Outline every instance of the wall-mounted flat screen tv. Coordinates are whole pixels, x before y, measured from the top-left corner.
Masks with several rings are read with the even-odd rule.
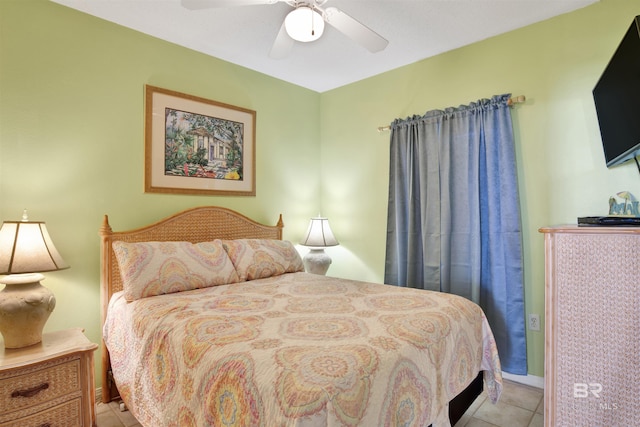
[[[634,158],[640,154],[640,16],[636,16],[626,34],[610,60],[598,82],[593,90],[593,94],[607,167],[618,165]]]

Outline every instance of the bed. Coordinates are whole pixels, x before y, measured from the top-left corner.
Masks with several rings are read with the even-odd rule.
[[[143,426],[388,426],[451,426],[484,387],[494,404],[503,389],[500,364],[493,336],[481,308],[465,299],[448,294],[307,274],[293,245],[282,239],[282,216],[275,226],[263,225],[235,211],[220,207],[208,206],[189,209],[137,230],[113,232],[106,216],[101,228],[101,287],[103,335],[102,402],[120,398]]]

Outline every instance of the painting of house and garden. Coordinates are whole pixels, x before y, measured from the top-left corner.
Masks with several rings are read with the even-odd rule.
[[[228,120],[169,108],[165,108],[165,175],[228,180],[243,180],[243,158],[244,124]]]

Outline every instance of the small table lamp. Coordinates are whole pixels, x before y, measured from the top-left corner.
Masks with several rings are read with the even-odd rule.
[[[335,246],[339,244],[332,232],[329,225],[328,218],[319,217],[312,218],[305,236],[300,245],[309,246],[311,251],[304,256],[303,261],[306,271],[314,274],[325,275],[331,263],[331,259],[324,251],[324,247]]]
[[[52,292],[38,282],[45,278],[40,272],[61,270],[69,267],[56,249],[49,235],[44,222],[29,222],[25,211],[21,221],[4,221],[0,230],[0,274],[10,274],[0,279],[0,283],[6,285],[0,293],[0,333],[4,336],[4,348],[21,348],[41,342],[43,328],[55,306],[55,298]]]

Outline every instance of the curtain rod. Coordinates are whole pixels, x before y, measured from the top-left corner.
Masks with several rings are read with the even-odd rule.
[[[526,97],[524,95],[520,95],[518,96],[509,98],[507,102],[507,105],[511,107],[515,104],[518,104],[523,103],[526,101]],[[390,130],[391,127],[388,125],[386,126],[381,126],[377,128],[378,132],[382,132]]]

